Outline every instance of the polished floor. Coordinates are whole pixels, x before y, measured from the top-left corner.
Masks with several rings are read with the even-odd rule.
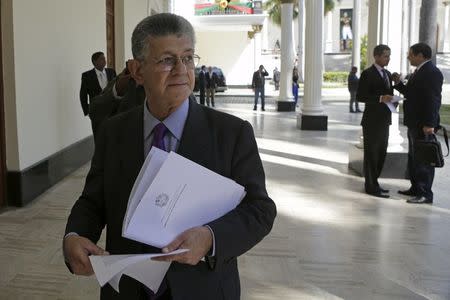
[[[239,259],[242,288],[242,299],[262,300],[279,299],[450,299],[450,165],[448,158],[446,167],[437,170],[434,188],[436,202],[432,205],[410,205],[395,191],[409,187],[407,180],[381,179],[383,186],[391,190],[391,199],[374,198],[363,193],[363,179],[347,169],[349,146],[358,141],[360,114],[348,114],[347,101],[331,98],[322,102],[329,117],[329,130],[325,132],[296,130],[296,113],[277,113],[274,106],[269,104],[264,112],[252,110],[252,105],[224,103],[217,99],[218,109],[237,115],[253,124],[266,174],[268,191],[277,204],[278,215],[271,235]],[[84,166],[52,188],[25,208],[7,210],[0,213],[0,299],[98,299],[98,285],[94,278],[84,278],[71,275],[65,268],[60,247],[66,218],[83,185],[88,166]]]

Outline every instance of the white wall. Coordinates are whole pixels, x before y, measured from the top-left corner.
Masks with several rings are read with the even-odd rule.
[[[4,75],[13,74],[15,83],[9,83],[8,88],[14,90],[7,95],[15,95],[15,99],[6,99],[5,108],[9,113],[15,109],[17,122],[7,124],[7,141],[17,131],[18,161],[11,161],[14,151],[7,143],[7,170],[22,170],[84,138],[91,135],[90,120],[83,115],[79,99],[81,73],[92,68],[91,54],[96,51],[106,51],[105,0],[42,0],[38,1],[12,0],[14,69],[4,70]],[[13,122],[12,117],[6,122]]]
[[[197,37],[196,52],[201,58],[200,65],[213,66],[220,67],[224,73],[228,85],[241,85],[251,83],[252,74],[255,70],[254,65],[254,40],[248,39],[247,32],[240,31],[230,32],[216,31],[218,32],[197,32]],[[260,62],[258,61],[255,63],[259,66]]]

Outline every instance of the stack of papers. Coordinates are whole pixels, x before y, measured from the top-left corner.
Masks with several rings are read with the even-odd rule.
[[[393,98],[390,102],[386,103],[386,104],[391,112],[393,113],[397,113],[397,106],[393,104],[400,102],[399,101],[407,100],[406,99],[400,96],[394,95],[393,94]]]
[[[196,226],[201,226],[221,217],[235,208],[244,197],[246,193],[244,187],[229,179],[191,161],[173,152],[168,153],[157,148],[153,147],[146,159],[132,189],[122,227],[122,236],[137,241],[160,248],[167,246],[181,233]],[[171,263],[151,261],[151,257],[160,256],[163,254],[143,254],[141,255],[125,255],[91,256],[91,262],[98,281],[102,286],[108,282],[118,291],[119,282],[123,273],[139,281],[155,292],[162,281]],[[176,251],[189,251],[184,249]]]

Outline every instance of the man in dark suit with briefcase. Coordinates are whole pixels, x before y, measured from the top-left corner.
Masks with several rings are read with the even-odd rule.
[[[409,79],[406,85],[401,82],[398,74],[394,73],[393,79],[397,84],[393,87],[401,92],[406,98],[403,105],[404,111],[404,124],[408,129],[408,171],[411,184],[410,189],[399,191],[400,194],[412,197],[406,201],[409,203],[421,204],[426,203],[433,203],[433,198],[432,185],[434,178],[435,171],[433,166],[417,162],[414,152],[414,144],[417,140],[422,139],[426,136],[433,135],[435,130],[440,124],[439,110],[441,105],[441,96],[443,81],[443,76],[440,70],[431,62],[432,52],[431,48],[425,43],[418,43],[410,47],[408,55],[408,60],[416,69]]]
[[[276,214],[275,204],[266,192],[264,171],[251,125],[246,121],[201,105],[189,97],[194,87],[195,78],[194,71],[199,59],[195,52],[195,36],[193,27],[185,18],[176,15],[164,13],[147,17],[136,26],[132,36],[133,59],[129,64],[131,73],[136,83],[144,87],[146,100],[144,104],[109,119],[101,126],[96,142],[95,152],[82,194],[73,207],[68,220],[63,245],[65,261],[76,275],[91,275],[93,271],[88,256],[92,254],[121,254],[169,252],[178,249],[189,249],[188,252],[161,258],[172,263],[159,290],[154,293],[132,278],[124,275],[120,283],[120,294],[107,284],[101,289],[101,299],[145,299],[172,300],[193,299],[200,300],[223,299],[240,299],[240,283],[237,261],[237,257],[245,253],[263,239],[271,230]],[[231,179],[245,187],[246,195],[235,209],[214,221],[187,230],[162,249],[157,248],[122,237],[122,224],[131,190],[147,154],[152,146],[168,151],[173,151],[215,172]],[[106,226],[106,250],[102,249],[95,244]]]
[[[82,73],[80,93],[80,100],[83,112],[86,117],[89,113],[89,103],[94,97],[98,96],[107,85],[109,81],[116,77],[116,73],[114,69],[109,68],[105,68],[106,64],[106,60],[105,56],[103,52],[97,52],[92,55],[91,60],[94,66],[94,68],[86,72]]]
[[[389,127],[391,123],[391,112],[386,103],[391,101],[393,93],[391,74],[384,68],[389,64],[391,51],[387,45],[380,44],[374,48],[373,53],[375,62],[372,66],[362,72],[360,79],[356,97],[357,101],[365,103],[365,108],[362,119],[361,124],[363,128],[364,148],[364,160],[363,165],[365,181],[365,192],[373,196],[383,198],[389,198],[388,190],[382,188],[379,184],[378,179],[382,170],[386,156],[389,136]]]

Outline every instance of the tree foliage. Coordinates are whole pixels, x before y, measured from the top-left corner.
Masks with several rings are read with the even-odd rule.
[[[264,8],[267,12],[271,21],[276,24],[280,26],[281,26],[281,0],[269,0],[264,3]],[[335,0],[324,0],[324,12],[325,16],[326,14],[334,9],[335,5]],[[293,19],[297,18],[298,14],[298,2],[297,0],[294,4],[293,11]],[[336,0],[336,1],[340,1],[341,0]]]

